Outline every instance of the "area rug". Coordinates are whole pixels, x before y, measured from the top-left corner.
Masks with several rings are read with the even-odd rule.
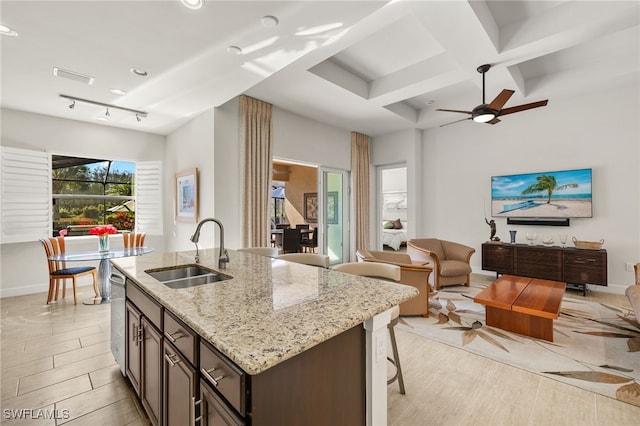
[[[470,288],[459,286],[445,288],[431,295],[430,318],[402,317],[398,326],[407,331],[519,368],[640,407],[640,327],[632,311],[624,307],[602,304],[565,297],[562,303],[559,318],[554,321],[554,342],[523,336],[486,325],[484,306],[473,302],[473,297],[487,285],[473,284]]]

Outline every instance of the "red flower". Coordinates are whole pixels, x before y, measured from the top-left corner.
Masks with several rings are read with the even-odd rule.
[[[114,227],[110,225],[106,225],[104,226],[99,226],[92,228],[89,230],[89,234],[101,236],[107,234],[116,234],[118,230]]]

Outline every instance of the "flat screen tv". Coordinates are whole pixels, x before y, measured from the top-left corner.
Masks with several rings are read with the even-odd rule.
[[[492,211],[492,217],[527,218],[585,218],[592,217],[592,169],[582,169],[496,176],[491,177]]]

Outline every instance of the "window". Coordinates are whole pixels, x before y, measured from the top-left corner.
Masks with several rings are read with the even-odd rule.
[[[109,160],[53,155],[51,165],[53,207],[52,212],[53,235],[59,235],[59,231],[65,229],[71,225],[94,225],[109,224],[121,231],[133,231],[135,223],[135,203],[133,186],[135,178],[135,163]]]
[[[34,241],[57,233],[75,219],[77,224],[90,219],[88,224],[113,223],[119,229],[131,229],[151,235],[162,236],[163,230],[162,162],[158,161],[119,162],[106,160],[59,156],[52,156],[46,152],[0,146],[0,228],[0,244]],[[135,222],[117,218],[112,220],[117,212],[132,210]]]

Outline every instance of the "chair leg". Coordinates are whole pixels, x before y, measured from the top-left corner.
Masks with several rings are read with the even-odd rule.
[[[62,280],[62,298],[65,298],[66,296],[66,285],[67,279],[63,279],[65,280]]]
[[[49,283],[49,289],[47,299],[47,303],[48,305],[51,301],[53,296],[55,281],[53,278],[50,278]]]
[[[76,276],[74,275],[72,279],[73,290],[74,304],[75,305],[77,304],[76,291]],[[65,286],[66,288],[66,285]]]
[[[100,295],[97,283],[97,272],[95,271],[94,270],[92,275],[93,277],[93,285],[96,298],[100,296]]]
[[[57,279],[55,281],[55,295],[54,300],[56,301],[58,300],[59,290],[59,285],[60,281],[61,280]]]
[[[398,353],[396,340],[395,336],[394,325],[389,325],[388,327],[391,339],[392,351],[394,360],[388,359],[393,363],[396,368],[396,375],[392,378],[388,380],[387,384],[394,382],[397,378],[399,385],[400,393],[404,395],[405,391],[404,383],[401,366]]]

